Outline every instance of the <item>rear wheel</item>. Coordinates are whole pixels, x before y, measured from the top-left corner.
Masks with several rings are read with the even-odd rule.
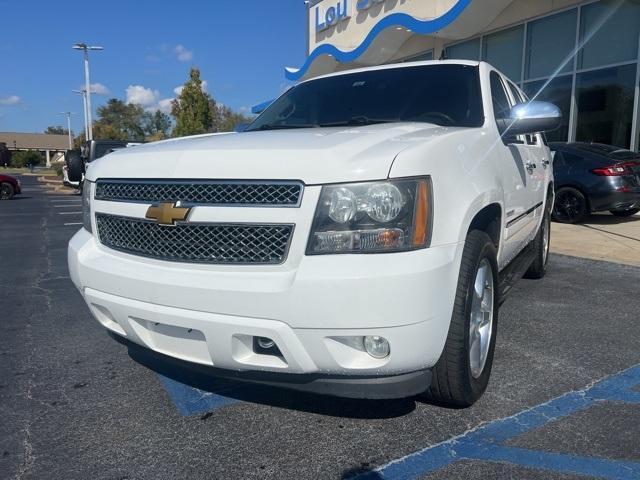
[[[556,196],[553,213],[553,219],[561,223],[576,223],[585,219],[590,212],[586,198],[579,190],[571,187],[563,187],[556,192]]]
[[[9,200],[14,197],[15,190],[14,192],[14,187],[9,183],[3,183],[1,184],[0,185],[0,200]]]
[[[640,212],[640,208],[631,208],[633,209],[619,210],[610,210],[610,214],[611,212],[614,216],[621,217],[627,217],[632,216]]]
[[[462,407],[470,406],[482,396],[488,384],[493,361],[498,318],[496,249],[490,237],[484,231],[472,230],[467,236],[463,253],[453,313],[445,346],[440,358],[432,370],[432,380],[430,386],[424,395],[429,400],[445,406]]]

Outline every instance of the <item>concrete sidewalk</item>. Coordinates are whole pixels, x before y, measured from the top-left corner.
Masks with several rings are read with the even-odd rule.
[[[555,253],[636,266],[640,266],[640,214],[627,218],[619,218],[607,213],[592,215],[585,223],[573,225],[568,224],[552,223],[551,251]]]

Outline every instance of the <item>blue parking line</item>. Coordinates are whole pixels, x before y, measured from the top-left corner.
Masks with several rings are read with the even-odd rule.
[[[181,383],[162,375],[158,374],[162,383],[169,394],[179,413],[184,416],[198,415],[210,412],[225,406],[233,404],[238,402],[238,400],[214,393],[200,390],[194,387]]]
[[[375,470],[355,476],[359,480],[384,478],[388,480],[418,478],[443,468],[461,460],[474,460],[494,462],[505,462],[525,467],[563,473],[622,480],[640,479],[640,462],[612,460],[604,458],[586,457],[520,448],[509,447],[502,445],[505,441],[542,426],[590,407],[596,403],[609,401],[631,403],[640,403],[640,392],[632,390],[640,384],[640,364],[618,374],[606,378],[584,390],[571,392],[507,418],[497,420],[462,435],[394,461]]]

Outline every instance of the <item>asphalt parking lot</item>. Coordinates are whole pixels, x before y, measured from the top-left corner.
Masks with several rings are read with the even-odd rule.
[[[116,342],[94,321],[68,277],[65,245],[80,225],[80,197],[46,193],[33,177],[23,177],[24,195],[0,205],[0,478],[130,479],[155,478],[370,478],[464,478],[569,479],[582,478],[640,479],[640,267],[555,255],[551,257],[548,277],[541,281],[522,280],[502,308],[493,375],[486,395],[472,409],[445,410],[416,399],[387,402],[368,402],[327,398],[185,376],[166,365],[156,364],[162,375],[143,366],[157,359],[144,357]]]

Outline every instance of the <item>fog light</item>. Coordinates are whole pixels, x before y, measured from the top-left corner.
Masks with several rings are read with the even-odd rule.
[[[271,349],[275,346],[275,342],[272,340],[268,338],[264,337],[257,337],[257,342],[259,347],[265,350]]]
[[[367,353],[371,356],[375,358],[380,359],[384,358],[388,356],[390,352],[390,346],[388,341],[384,337],[378,336],[365,336],[363,341],[364,347]]]

